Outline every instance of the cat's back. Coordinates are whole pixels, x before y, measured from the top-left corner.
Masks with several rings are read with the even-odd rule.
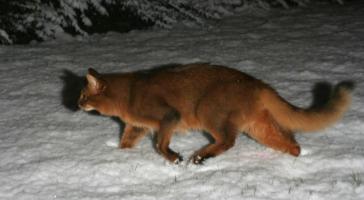
[[[136,76],[141,80],[143,80],[151,84],[156,84],[161,85],[166,87],[171,86],[179,88],[178,86],[185,87],[191,86],[196,87],[205,87],[211,84],[228,82],[232,81],[236,79],[248,81],[250,80],[254,80],[254,78],[242,72],[235,69],[223,66],[216,65],[212,65],[207,63],[192,63],[194,64],[178,65],[173,65],[169,66],[145,71],[137,72]]]

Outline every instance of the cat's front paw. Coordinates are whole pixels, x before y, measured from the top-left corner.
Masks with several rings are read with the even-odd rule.
[[[174,151],[169,151],[169,153],[167,154],[162,154],[167,160],[174,164],[178,164],[177,165],[181,163],[183,161],[183,157],[178,153],[172,152]]]
[[[178,154],[178,157],[172,162],[177,165],[181,163],[183,161],[183,157]]]

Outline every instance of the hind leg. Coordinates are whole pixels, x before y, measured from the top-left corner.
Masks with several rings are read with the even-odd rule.
[[[248,135],[250,136],[260,143],[279,151],[290,154],[294,156],[299,156],[300,152],[300,148],[298,144],[295,140],[291,133],[285,131],[277,124],[268,111],[264,110],[258,115],[252,124],[249,128]]]
[[[237,133],[237,129],[235,127],[231,122],[227,122],[220,128],[216,127],[214,128],[210,128],[209,134],[213,137],[215,143],[211,144],[210,144],[196,152],[193,156],[191,161],[195,164],[202,164],[205,160],[209,158],[214,157],[226,151],[232,147],[234,146]]]

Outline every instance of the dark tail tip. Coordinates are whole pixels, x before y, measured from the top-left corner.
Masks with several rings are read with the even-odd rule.
[[[335,91],[344,90],[349,91],[353,91],[355,87],[355,83],[352,81],[343,81],[339,83],[338,83],[335,88]]]
[[[310,108],[313,109],[322,109],[330,100],[332,93],[333,89],[331,84],[327,82],[318,82],[320,83],[316,83],[312,91],[313,95],[313,100]]]

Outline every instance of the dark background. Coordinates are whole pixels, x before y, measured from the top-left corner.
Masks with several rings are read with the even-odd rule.
[[[123,32],[127,32],[134,29],[145,29],[151,27],[172,28],[177,24],[182,24],[188,26],[193,26],[202,27],[211,21],[217,20],[227,15],[233,14],[237,12],[245,12],[250,9],[262,9],[268,12],[271,9],[291,9],[298,6],[306,6],[310,3],[306,0],[225,0],[201,1],[175,0],[101,0],[94,1],[89,0],[0,0],[0,44],[26,44],[32,41],[42,41],[56,38],[59,34],[65,32],[71,35],[85,36],[95,33],[102,33],[110,31]],[[320,2],[342,4],[344,0],[312,0],[311,3],[315,3]],[[346,0],[345,3],[350,1]]]

